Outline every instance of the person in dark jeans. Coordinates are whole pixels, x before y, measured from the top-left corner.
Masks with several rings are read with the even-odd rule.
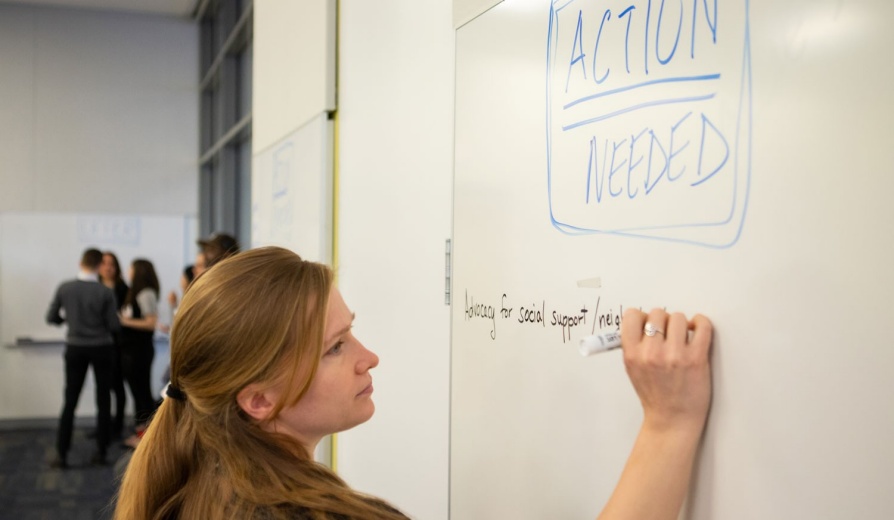
[[[57,438],[57,455],[50,465],[59,468],[68,468],[67,454],[70,450],[75,411],[88,369],[92,365],[96,386],[95,391],[97,411],[97,450],[91,459],[91,464],[105,464],[111,422],[110,403],[110,389],[114,360],[113,333],[120,329],[114,293],[98,281],[98,272],[103,256],[98,249],[87,249],[82,255],[78,277],[59,286],[50,304],[46,317],[48,323],[59,325],[66,323],[67,329],[65,355],[65,382],[64,403]]]
[[[114,351],[115,355],[113,366],[111,388],[115,403],[113,411],[111,434],[112,439],[121,438],[124,426],[126,401],[126,393],[121,365],[121,357],[120,332],[113,337],[115,345]],[[128,285],[123,280],[119,262],[117,257],[112,251],[104,251],[103,260],[98,271],[100,281],[114,292],[116,300],[116,308],[120,312],[124,305],[129,289]]]
[[[134,418],[136,434],[124,440],[127,446],[136,447],[156,408],[151,386],[151,372],[154,356],[154,345],[153,338],[158,319],[159,284],[153,264],[145,259],[135,259],[132,263],[130,271],[131,286],[121,312],[121,363],[123,376],[131,390],[135,406],[135,414]]]

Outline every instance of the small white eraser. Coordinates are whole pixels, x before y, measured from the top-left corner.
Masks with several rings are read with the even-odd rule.
[[[577,282],[577,287],[582,288],[601,288],[601,279],[600,277],[593,278],[581,280]]]

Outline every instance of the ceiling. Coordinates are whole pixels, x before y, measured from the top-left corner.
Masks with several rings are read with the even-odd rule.
[[[202,0],[0,0],[0,3],[19,4],[33,6],[50,6],[74,8],[81,8],[130,12],[171,16],[183,18],[190,18],[196,6]]]

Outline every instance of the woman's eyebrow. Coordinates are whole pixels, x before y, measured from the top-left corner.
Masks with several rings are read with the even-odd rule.
[[[327,338],[326,343],[330,343],[336,338],[348,332],[353,326],[353,322],[356,318],[356,314],[352,312],[351,315],[351,321],[344,327],[331,336],[332,337]]]

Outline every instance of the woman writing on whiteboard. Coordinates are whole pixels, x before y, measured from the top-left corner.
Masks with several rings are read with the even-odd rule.
[[[116,519],[405,519],[404,515],[386,502],[351,489],[337,475],[311,458],[317,443],[324,437],[367,421],[373,414],[371,371],[379,361],[352,333],[353,315],[333,284],[331,270],[280,248],[263,248],[241,253],[218,264],[194,282],[180,305],[171,342],[171,381],[164,400],[131,461],[121,486],[115,515]],[[651,323],[666,327],[667,339],[659,335],[643,338],[644,314],[633,311],[625,315],[624,339],[639,351],[624,357],[647,413],[643,429],[621,481],[603,518],[676,518],[707,411],[710,394],[707,354],[711,336],[710,322],[699,316],[690,323],[680,315],[668,316],[656,310],[648,316]]]

